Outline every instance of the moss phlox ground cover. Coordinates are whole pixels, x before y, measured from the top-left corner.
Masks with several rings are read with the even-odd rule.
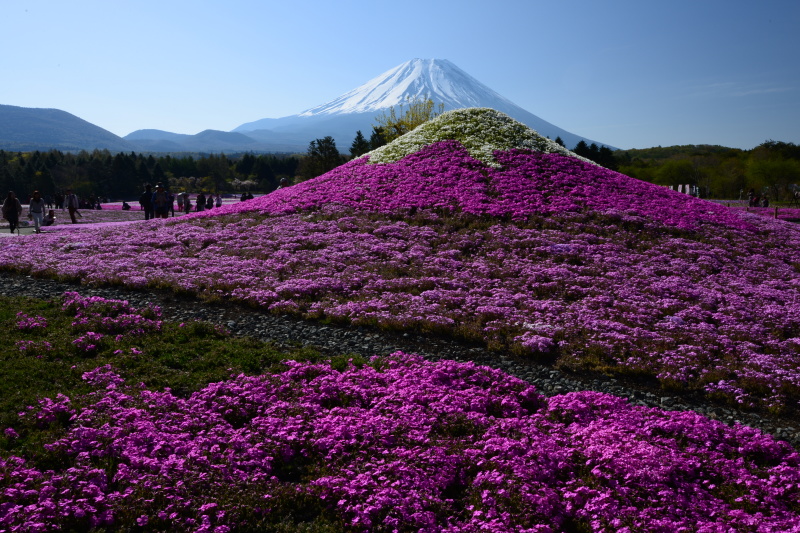
[[[567,367],[655,378],[666,389],[695,390],[745,408],[796,409],[800,390],[799,237],[796,226],[696,199],[625,177],[540,144],[518,145],[527,132],[480,109],[463,116],[466,123],[483,116],[484,130],[469,123],[458,140],[438,138],[453,131],[452,116],[391,148],[348,163],[323,176],[250,201],[184,217],[45,234],[0,242],[0,268],[97,284],[166,289],[211,300],[223,299],[309,318],[408,331],[444,333]],[[265,530],[287,520],[310,520],[338,531],[800,531],[800,457],[790,446],[745,426],[729,427],[696,414],[635,407],[618,398],[589,391],[544,398],[529,385],[497,370],[456,362],[428,363],[413,355],[398,353],[345,367],[289,361],[282,372],[260,376],[236,375],[187,396],[127,382],[114,366],[101,366],[83,376],[94,391],[87,396],[43,398],[2,434],[8,443],[46,425],[51,434],[43,457],[0,456],[0,530],[21,531],[132,527],[194,531]],[[161,332],[159,312],[133,309],[125,303],[66,294],[64,311],[74,316],[72,351],[88,359],[120,338]],[[17,330],[31,336],[16,346],[27,357],[48,358],[52,348],[40,339],[48,320],[25,312],[15,320]]]
[[[13,242],[0,247],[0,267],[88,282],[163,288],[210,298],[234,299],[277,312],[397,329],[444,332],[578,368],[656,377],[666,387],[698,389],[744,407],[796,408],[800,387],[798,288],[798,230],[792,225],[735,211],[642,182],[563,155],[526,151],[495,152],[500,168],[489,167],[471,157],[457,141],[441,141],[391,164],[369,164],[366,159],[353,161],[321,177],[254,200],[179,219],[40,236],[35,247]]]
[[[83,376],[97,390],[74,407],[66,396],[44,401],[24,415],[40,424],[70,417],[62,437],[45,446],[58,469],[39,470],[17,457],[0,458],[0,522],[7,531],[52,531],[67,528],[144,526],[179,531],[225,531],[280,522],[285,511],[305,504],[304,512],[339,524],[338,530],[493,531],[552,532],[578,526],[595,531],[796,531],[800,520],[800,456],[787,445],[744,426],[729,427],[692,413],[675,413],[630,406],[624,400],[597,393],[575,393],[544,399],[529,384],[498,371],[468,363],[430,362],[400,353],[376,360],[375,365],[334,370],[330,365],[286,362],[286,371],[275,375],[239,376],[211,385],[187,398],[128,385],[107,365]]]

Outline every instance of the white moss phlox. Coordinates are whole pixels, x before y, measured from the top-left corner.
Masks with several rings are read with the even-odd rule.
[[[491,166],[498,166],[493,156],[494,150],[506,151],[514,149],[525,149],[548,153],[559,153],[585,160],[557,143],[540,135],[530,128],[501,112],[488,108],[465,108],[445,112],[388,144],[366,154],[370,163],[393,163],[433,143],[445,140],[455,140],[460,142],[468,151],[471,156]]]

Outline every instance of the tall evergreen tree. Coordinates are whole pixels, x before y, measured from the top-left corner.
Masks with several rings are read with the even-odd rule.
[[[378,126],[373,126],[373,131],[372,131],[369,143],[370,145],[370,150],[374,150],[378,148],[387,144],[387,142],[384,136],[384,131],[382,127]]]
[[[572,151],[576,154],[583,157],[589,158],[590,150],[587,144],[584,140],[580,140],[573,149]]]
[[[332,136],[327,136],[321,139],[316,139],[310,142],[307,154],[307,177],[315,177],[325,173],[335,168],[343,163],[343,159],[336,147],[335,141]]]
[[[350,153],[353,158],[356,158],[371,150],[371,145],[362,134],[361,130],[356,131],[356,136],[350,148]]]

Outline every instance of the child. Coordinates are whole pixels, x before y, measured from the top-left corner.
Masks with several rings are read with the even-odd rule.
[[[54,225],[56,219],[54,210],[49,210],[49,212],[45,215],[43,219],[42,226],[49,226]]]

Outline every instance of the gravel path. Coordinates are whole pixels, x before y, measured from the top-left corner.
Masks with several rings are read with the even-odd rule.
[[[740,412],[710,403],[698,396],[669,395],[656,388],[648,388],[635,383],[626,383],[604,376],[579,376],[498,352],[489,352],[480,346],[470,346],[448,339],[404,333],[388,333],[366,328],[327,325],[284,316],[277,316],[239,306],[209,304],[169,294],[127,290],[120,288],[91,287],[3,272],[0,276],[0,294],[11,296],[25,296],[47,299],[58,297],[67,291],[76,291],[85,296],[92,295],[106,298],[126,300],[136,307],[159,305],[164,318],[180,322],[195,319],[223,325],[236,335],[251,336],[283,346],[308,345],[330,355],[350,353],[368,356],[378,354],[385,355],[399,350],[408,353],[416,353],[432,360],[447,359],[470,361],[497,368],[531,383],[546,396],[581,390],[594,390],[627,398],[636,405],[653,406],[671,410],[693,410],[729,424],[737,422],[759,428],[800,449],[800,421],[782,417],[769,417]]]

